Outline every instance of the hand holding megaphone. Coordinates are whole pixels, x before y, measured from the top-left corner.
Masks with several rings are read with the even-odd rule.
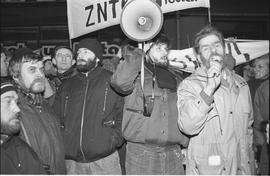
[[[221,75],[222,67],[221,63],[222,59],[222,56],[218,55],[212,55],[210,59],[210,67],[207,71],[207,84],[204,90],[209,96],[212,96],[218,86],[220,85],[221,81]]]

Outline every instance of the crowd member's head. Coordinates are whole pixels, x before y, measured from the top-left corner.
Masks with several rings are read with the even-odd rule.
[[[18,117],[19,115],[20,110],[17,104],[18,99],[18,95],[17,95],[15,86],[8,81],[8,79],[2,78],[1,79],[1,134],[4,134],[9,135],[14,134],[20,131],[20,125]]]
[[[55,67],[51,58],[51,56],[45,56],[43,57],[44,73],[46,77],[55,76],[57,72],[56,68]]]
[[[53,53],[53,64],[55,64],[57,69],[58,73],[63,73],[70,69],[76,62],[74,58],[72,49],[66,46],[56,46]]]
[[[82,40],[81,40],[77,46],[77,70],[80,72],[84,72],[84,73],[88,72],[93,69],[98,65],[101,64],[103,57],[102,55],[103,53],[102,45],[98,41],[94,39],[87,38]]]
[[[147,56],[149,56],[145,59],[148,59],[146,60],[152,62],[158,65],[162,65],[166,66],[168,63],[168,57],[167,59],[168,51],[170,46],[170,42],[168,38],[163,34],[160,34],[155,37],[155,38],[150,41],[150,47],[147,51]]]
[[[2,46],[1,47],[1,77],[5,77],[8,76],[8,68],[9,62],[11,55],[9,51],[7,50]]]
[[[10,61],[9,68],[10,74],[14,80],[20,87],[28,92],[33,93],[39,93],[44,91],[45,87],[45,78],[43,65],[42,58],[40,55],[33,53],[34,52],[30,49],[26,48],[21,48],[17,50],[16,50]]]
[[[225,56],[225,42],[222,33],[220,32],[215,28],[210,26],[205,26],[200,32],[196,34],[194,44],[194,50],[197,57],[203,66],[209,69],[212,63],[215,62],[219,62],[223,67],[223,60]]]
[[[256,79],[264,79],[268,77],[269,77],[269,53],[267,54],[262,56],[254,60],[253,65],[254,72],[255,78]]]

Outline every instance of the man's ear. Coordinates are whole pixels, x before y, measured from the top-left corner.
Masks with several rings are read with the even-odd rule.
[[[72,65],[74,65],[76,63],[75,59],[72,59]]]
[[[54,57],[52,60],[52,62],[55,66],[56,65],[56,61]]]
[[[12,76],[13,80],[17,83],[19,83],[19,77],[17,76]]]

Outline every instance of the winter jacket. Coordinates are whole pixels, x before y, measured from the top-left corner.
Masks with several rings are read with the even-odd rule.
[[[87,74],[79,73],[73,77],[63,82],[56,95],[54,106],[56,112],[61,119],[63,130],[62,129],[65,145],[66,159],[70,159],[79,162],[91,162],[105,157],[113,153],[117,147],[121,146],[123,142],[123,138],[121,132],[122,111],[123,103],[123,98],[114,92],[109,85],[110,78],[112,73],[99,66]]]
[[[65,72],[63,73],[57,73],[57,75],[51,79],[50,80],[49,82],[55,92],[58,90],[62,83],[64,81],[71,77],[75,76],[77,74],[77,70],[75,65],[72,66],[72,67]]]
[[[178,118],[178,123],[181,130],[190,135],[192,135],[188,148],[187,165],[187,174],[202,174],[213,175],[223,174],[227,175],[232,174],[234,175],[239,174],[249,175],[254,174],[254,153],[252,149],[253,135],[252,122],[253,124],[253,114],[252,103],[248,86],[245,80],[238,75],[226,69],[226,77],[223,78],[220,85],[214,94],[214,100],[212,104],[206,94],[203,94],[203,88],[206,86],[207,76],[202,68],[198,68],[192,75],[183,80],[178,89],[178,100],[177,104],[179,113]],[[227,83],[228,78],[231,78],[231,84]]]
[[[66,172],[64,156],[64,148],[63,141],[60,129],[60,125],[55,114],[52,109],[46,101],[44,101],[39,105],[33,105],[33,101],[34,101],[30,95],[20,90],[19,93],[19,99],[20,103],[19,106],[21,110],[21,122],[22,127],[21,134],[22,138],[30,145],[37,154],[41,161],[45,169],[52,174],[65,174]]]
[[[17,136],[9,136],[1,145],[1,174],[46,174],[45,170],[43,169],[42,164],[36,153],[34,151],[29,145]]]
[[[147,144],[151,144],[157,146],[180,145],[187,147],[189,139],[181,133],[177,125],[177,109],[176,105],[177,97],[176,91],[172,91],[166,88],[158,88],[156,81],[153,89],[153,73],[145,67],[144,70],[145,74],[144,79],[144,90],[142,90],[140,70],[141,70],[141,59],[142,57],[140,53],[136,51],[130,51],[125,57],[124,61],[118,65],[117,69],[114,73],[111,80],[111,84],[114,89],[120,93],[125,95],[125,100],[122,127],[122,131],[125,139],[129,142]],[[143,94],[148,99],[154,95],[153,105],[147,105],[149,106],[153,106],[150,117],[144,116]],[[180,80],[175,75],[175,79]]]

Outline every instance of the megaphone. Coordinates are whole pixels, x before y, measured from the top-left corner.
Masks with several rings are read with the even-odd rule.
[[[139,42],[142,42],[150,40],[156,36],[158,34],[162,27],[163,23],[163,14],[160,7],[155,1],[151,0],[130,0],[124,7],[121,14],[120,21],[120,25],[122,30],[129,39]]]

